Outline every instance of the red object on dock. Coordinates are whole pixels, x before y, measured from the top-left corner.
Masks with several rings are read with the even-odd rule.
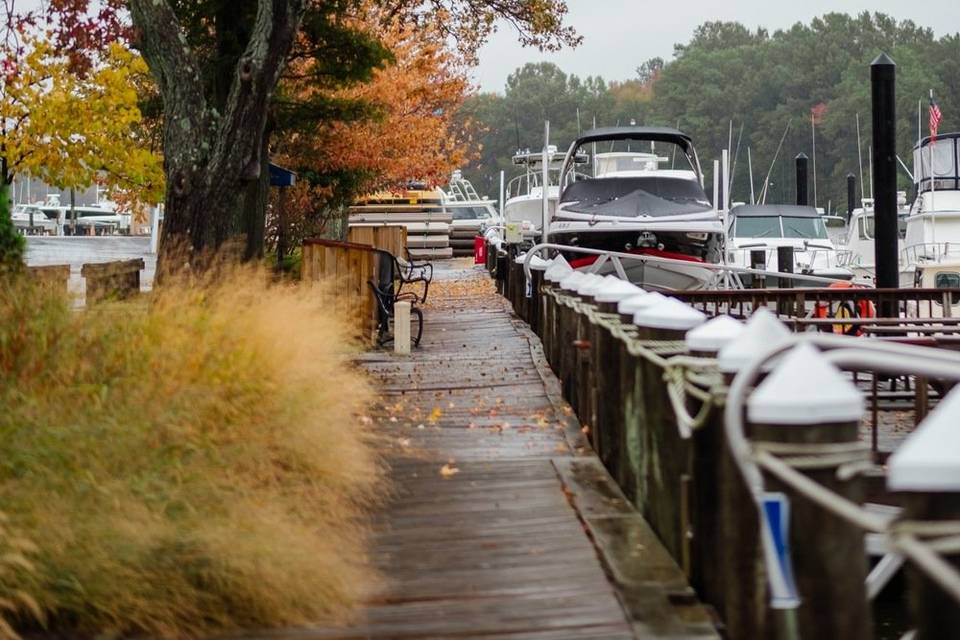
[[[486,264],[486,244],[484,236],[475,236],[474,241],[474,252],[475,264]]]

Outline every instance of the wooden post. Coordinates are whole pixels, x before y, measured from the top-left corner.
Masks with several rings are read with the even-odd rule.
[[[726,590],[722,560],[726,553],[718,553],[722,539],[722,519],[725,514],[720,511],[721,494],[726,485],[738,479],[724,476],[724,456],[726,441],[721,410],[717,406],[711,412],[705,425],[693,433],[692,444],[693,473],[692,556],[690,580],[699,596],[723,616]],[[690,355],[713,359],[721,349],[739,336],[744,331],[744,324],[728,316],[719,316],[686,333],[685,340]],[[698,405],[689,407],[692,414],[699,408],[699,400],[691,403]]]
[[[887,483],[889,489],[897,493],[904,507],[902,518],[908,521],[932,522],[943,521],[960,521],[960,432],[957,427],[960,416],[960,391],[954,390],[937,406],[889,459]],[[946,630],[960,629],[960,603],[953,599],[926,574],[908,562],[907,570],[912,617],[917,627],[916,640],[931,640],[945,637]],[[960,569],[960,552],[955,550],[940,553],[955,568]]]
[[[619,397],[620,413],[616,422],[621,426],[619,442],[621,460],[618,475],[618,481],[628,498],[636,505],[640,505],[641,458],[646,446],[644,440],[645,434],[642,429],[644,405],[644,370],[642,358],[631,354],[625,341],[618,344],[621,366],[620,372],[621,392]],[[640,330],[633,322],[634,315],[642,308],[658,303],[666,297],[656,292],[644,293],[626,298],[618,302],[617,311],[631,340],[639,337]]]
[[[854,502],[863,503],[864,485],[860,476],[841,474],[841,465],[863,463],[869,459],[869,449],[860,445],[858,432],[865,405],[861,392],[815,349],[808,345],[799,345],[789,352],[748,400],[749,433],[754,445],[782,459],[797,459],[794,468],[823,486]],[[795,579],[800,599],[797,620],[800,638],[841,638],[853,640],[872,638],[872,618],[865,587],[867,568],[863,530],[834,515],[776,478],[768,475],[765,486],[768,491],[782,492],[789,500],[789,539]]]
[[[394,309],[394,344],[395,352],[399,355],[409,355],[411,350],[411,303],[408,301],[395,302]]]
[[[615,476],[620,463],[621,424],[617,420],[620,403],[620,362],[621,352],[607,324],[623,328],[617,317],[617,305],[622,300],[643,292],[640,288],[626,281],[615,278],[607,281],[594,297],[599,312],[604,314],[609,322],[594,324],[591,329],[591,360],[595,394],[593,427],[598,445],[597,453],[608,470]]]
[[[558,364],[556,372],[561,384],[563,396],[569,401],[575,388],[576,358],[574,343],[576,339],[577,325],[577,315],[574,310],[565,304],[560,304],[558,308],[558,339],[555,344],[556,356]],[[574,270],[560,281],[560,287],[562,295],[568,298],[576,298],[576,287],[586,274]]]
[[[722,596],[720,612],[729,638],[764,638],[768,627],[765,575],[762,562],[758,524],[759,514],[756,504],[732,455],[725,435],[721,440],[720,480],[717,484],[718,492],[717,511],[722,515],[718,548],[725,550],[718,558]],[[763,349],[790,337],[790,330],[767,309],[759,309],[751,317],[738,336],[720,348],[717,355],[718,367],[728,385],[735,374]]]
[[[643,380],[643,407],[640,424],[642,448],[640,458],[638,502],[643,514],[676,560],[689,572],[690,560],[688,530],[691,515],[683,508],[689,504],[689,479],[692,473],[691,462],[691,441],[680,436],[664,378],[664,369],[657,363],[644,359],[640,363]],[[637,311],[634,316],[634,323],[638,328],[638,336],[653,341],[683,341],[686,332],[707,321],[705,315],[675,298],[665,298]]]
[[[598,445],[596,437],[595,422],[595,382],[593,376],[593,364],[591,344],[592,325],[586,312],[580,312],[577,318],[578,332],[574,343],[577,361],[577,384],[574,394],[574,406],[581,421],[587,428],[587,434],[595,449]],[[589,273],[577,288],[577,293],[582,303],[593,311],[597,309],[594,297],[597,290],[603,286],[605,278]]]

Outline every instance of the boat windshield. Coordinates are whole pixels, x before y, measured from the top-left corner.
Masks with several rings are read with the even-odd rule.
[[[469,220],[486,219],[491,217],[491,214],[487,207],[479,206],[473,207],[459,207],[451,208],[451,211],[453,220]]]
[[[745,216],[736,218],[734,232],[734,237],[747,238],[789,238],[812,239],[827,239],[828,237],[825,225],[820,218],[812,217],[766,216]]]
[[[651,216],[655,217],[704,212],[712,209],[704,191],[696,181],[682,178],[655,176],[591,179],[570,183],[563,192],[560,202],[571,203],[566,210],[574,212],[623,217]]]

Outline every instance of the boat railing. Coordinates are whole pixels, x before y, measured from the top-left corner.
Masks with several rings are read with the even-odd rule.
[[[674,259],[650,255],[619,252],[575,246],[549,243],[540,243],[528,250],[524,262],[524,272],[527,283],[531,282],[530,263],[535,254],[546,260],[549,253],[560,251],[599,257],[586,271],[595,273],[610,262],[620,279],[628,280],[623,262],[637,262],[656,265],[660,268],[669,269],[674,266],[679,270],[688,270],[694,266],[712,274],[701,289],[708,290],[736,290],[745,288],[742,276],[748,275],[754,278],[768,279],[772,282],[787,281],[793,284],[801,283],[808,287],[812,284],[821,284],[825,286],[846,281],[841,279],[801,274],[784,273],[725,264],[718,264]]]
[[[914,264],[936,262],[949,258],[953,258],[960,259],[960,242],[945,242],[941,243],[920,243],[907,246],[901,250],[902,261],[906,264]]]
[[[808,247],[795,249],[794,254],[797,259],[797,263],[801,266],[812,268],[831,268],[835,266],[839,266],[838,251],[832,248]],[[750,247],[749,246],[727,250],[729,261],[739,264],[751,264],[751,256],[754,251],[764,251],[764,265],[769,264],[776,259],[778,254],[776,247],[762,246]]]

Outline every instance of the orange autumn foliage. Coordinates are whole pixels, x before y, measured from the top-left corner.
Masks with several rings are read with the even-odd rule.
[[[282,161],[291,166],[309,167],[322,175],[348,171],[366,176],[364,190],[396,187],[412,179],[437,184],[445,181],[451,172],[466,160],[464,136],[453,120],[469,89],[467,71],[455,53],[448,48],[436,27],[393,21],[383,26],[378,10],[370,4],[356,20],[360,27],[373,33],[393,54],[395,60],[374,71],[371,81],[335,90],[329,96],[336,99],[362,102],[374,108],[374,116],[354,121],[328,121],[309,133],[293,132],[282,136],[277,147]],[[306,98],[313,91],[323,91],[304,81],[300,87],[294,80],[285,88],[290,94]]]

